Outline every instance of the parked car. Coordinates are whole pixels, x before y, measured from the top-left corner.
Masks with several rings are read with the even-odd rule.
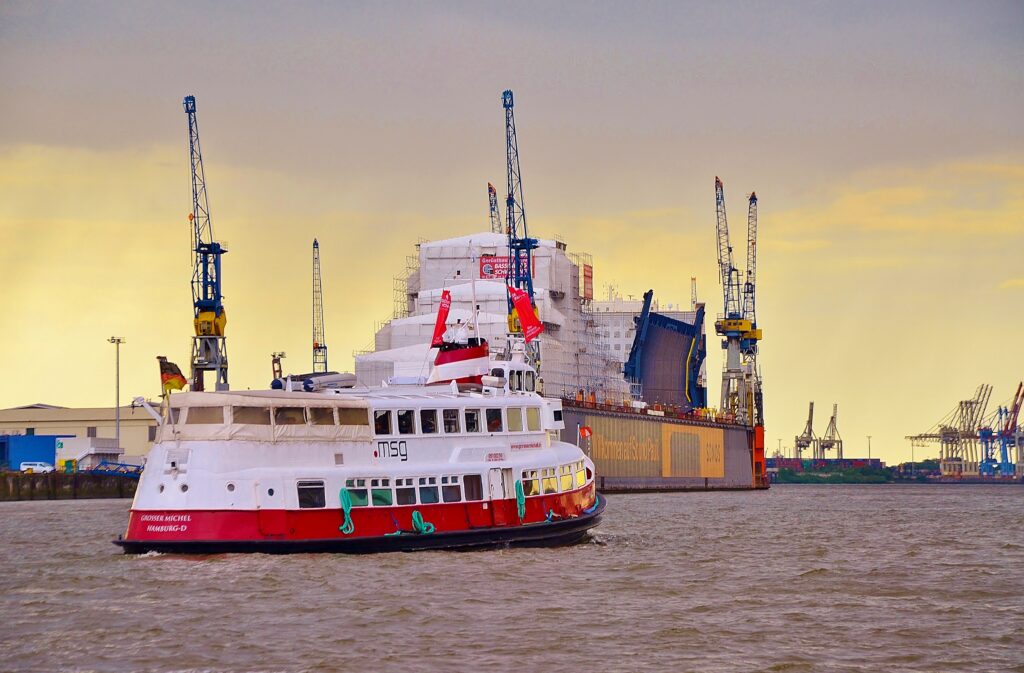
[[[20,472],[43,473],[54,472],[54,465],[45,462],[33,461],[27,461],[20,464]]]

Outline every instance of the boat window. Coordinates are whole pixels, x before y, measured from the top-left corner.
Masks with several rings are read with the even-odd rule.
[[[458,433],[461,431],[459,425],[459,411],[456,409],[446,409],[442,411],[444,427],[444,432],[447,434]]]
[[[508,432],[519,432],[523,431],[523,417],[521,408],[507,408],[507,414]]]
[[[303,425],[306,423],[302,407],[281,407],[274,410],[275,422],[276,425]]]
[[[371,497],[372,505],[377,507],[382,506],[389,506],[393,504],[393,497],[390,485],[390,479],[386,478],[380,479],[371,479]]]
[[[375,433],[378,435],[387,435],[391,434],[391,414],[389,410],[376,410],[374,413]]]
[[[339,425],[364,426],[368,425],[368,415],[365,408],[343,408],[339,407],[337,410]]]
[[[561,422],[563,419],[563,413],[561,409],[558,409],[553,411],[553,418],[555,422]]]
[[[421,432],[424,434],[434,434],[438,432],[437,421],[437,410],[433,409],[424,409],[420,411],[420,418]]]
[[[398,430],[400,434],[415,434],[414,415],[414,410],[400,410],[397,412]]]
[[[557,493],[557,479],[554,468],[545,468],[541,470],[542,480],[542,488],[544,494]]]
[[[493,368],[491,371],[491,376],[498,378],[505,378],[505,373],[502,368]]]
[[[519,370],[512,370],[510,374],[509,386],[510,390],[519,391],[523,390],[522,376],[523,372]]]
[[[560,476],[560,490],[565,491],[569,491],[573,489],[573,474],[570,472],[565,473]]]
[[[534,371],[526,371],[525,374],[525,390],[528,392],[533,392],[536,390],[535,375]]]
[[[461,501],[461,489],[458,483],[447,484],[442,486],[442,491],[443,501],[447,503],[450,502],[457,502]],[[457,477],[453,477],[452,480],[457,479]]]
[[[363,507],[368,506],[368,492],[366,488],[366,479],[348,479],[346,482],[346,489],[350,496],[353,507]]]
[[[169,410],[170,414],[170,418],[169,422],[173,425],[178,424],[180,417],[180,408],[171,407]]]
[[[526,496],[540,495],[540,484],[536,470],[527,470],[522,472],[522,485],[525,497]]]
[[[502,416],[501,409],[486,409],[487,432],[502,432]]]
[[[186,424],[223,424],[223,407],[190,407],[186,415],[185,420]]]
[[[537,431],[541,430],[540,409],[536,407],[530,407],[526,409],[527,427],[529,431]]]
[[[232,407],[233,418],[233,422],[237,424],[266,425],[271,425],[271,420],[270,409],[266,407]]]
[[[463,483],[466,501],[478,501],[483,500],[482,477],[478,474],[463,475]]]
[[[334,411],[332,408],[320,407],[309,407],[309,415],[311,424],[316,425],[335,425]]]
[[[582,487],[586,482],[586,476],[585,471],[581,469],[575,473],[575,481],[577,487]]]
[[[466,426],[465,431],[468,433],[475,433],[481,431],[480,420],[480,409],[466,409],[465,414]]]
[[[411,478],[396,479],[396,503],[399,505],[416,505],[416,492]]]
[[[299,481],[297,484],[298,500],[299,508],[324,508],[326,505],[324,481]]]
[[[421,504],[433,504],[439,502],[439,498],[438,487],[436,486],[419,486],[419,496]]]

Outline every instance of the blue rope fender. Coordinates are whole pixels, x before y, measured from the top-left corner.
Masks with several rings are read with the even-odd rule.
[[[524,492],[521,480],[515,480],[515,489],[518,517],[521,523],[523,522],[526,513],[525,498]]]
[[[351,495],[347,489],[343,488],[339,491],[339,496],[344,517],[343,525],[339,527],[339,531],[346,535],[354,533],[355,527],[351,517],[352,502]]]
[[[434,524],[424,521],[422,515],[418,510],[414,510],[412,514],[412,524],[417,534],[431,534],[436,531]]]

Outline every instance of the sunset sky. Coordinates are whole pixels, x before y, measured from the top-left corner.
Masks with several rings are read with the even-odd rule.
[[[688,302],[692,274],[712,315],[722,309],[715,250],[714,177],[723,179],[736,248],[742,256],[747,194],[756,189],[760,208],[759,300],[768,448],[789,447],[804,425],[808,400],[815,400],[820,434],[836,401],[847,455],[866,455],[866,435],[872,435],[873,455],[893,462],[911,457],[904,435],[924,431],[983,382],[994,385],[992,405],[1006,401],[1024,374],[1024,5],[1019,2],[687,3],[0,3],[0,316],[0,408],[37,402],[73,406],[111,405],[114,391],[113,335],[122,336],[122,400],[159,393],[157,354],[187,367],[192,327],[188,214],[191,208],[186,119],[180,99],[196,95],[214,232],[226,245],[224,284],[232,387],[266,387],[270,378],[270,352],[284,349],[286,370],[310,370],[311,242],[320,239],[331,369],[352,369],[352,352],[371,345],[375,326],[392,312],[392,283],[417,241],[469,234],[487,228],[487,181],[504,186],[503,88],[514,88],[526,207],[531,235],[564,237],[570,249],[593,253],[598,293],[607,283],[637,297],[650,287],[662,303]],[[709,334],[709,397],[717,399],[722,355]]]

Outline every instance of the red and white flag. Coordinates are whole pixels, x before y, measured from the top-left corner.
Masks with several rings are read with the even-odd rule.
[[[443,335],[446,329],[446,322],[451,306],[451,293],[447,290],[443,290],[441,297],[440,304],[434,331],[431,346],[436,347],[443,344]]]
[[[544,329],[542,324],[537,317],[531,304],[529,295],[527,292],[508,285],[508,291],[516,310],[523,331],[525,342],[528,343],[537,337]]]

